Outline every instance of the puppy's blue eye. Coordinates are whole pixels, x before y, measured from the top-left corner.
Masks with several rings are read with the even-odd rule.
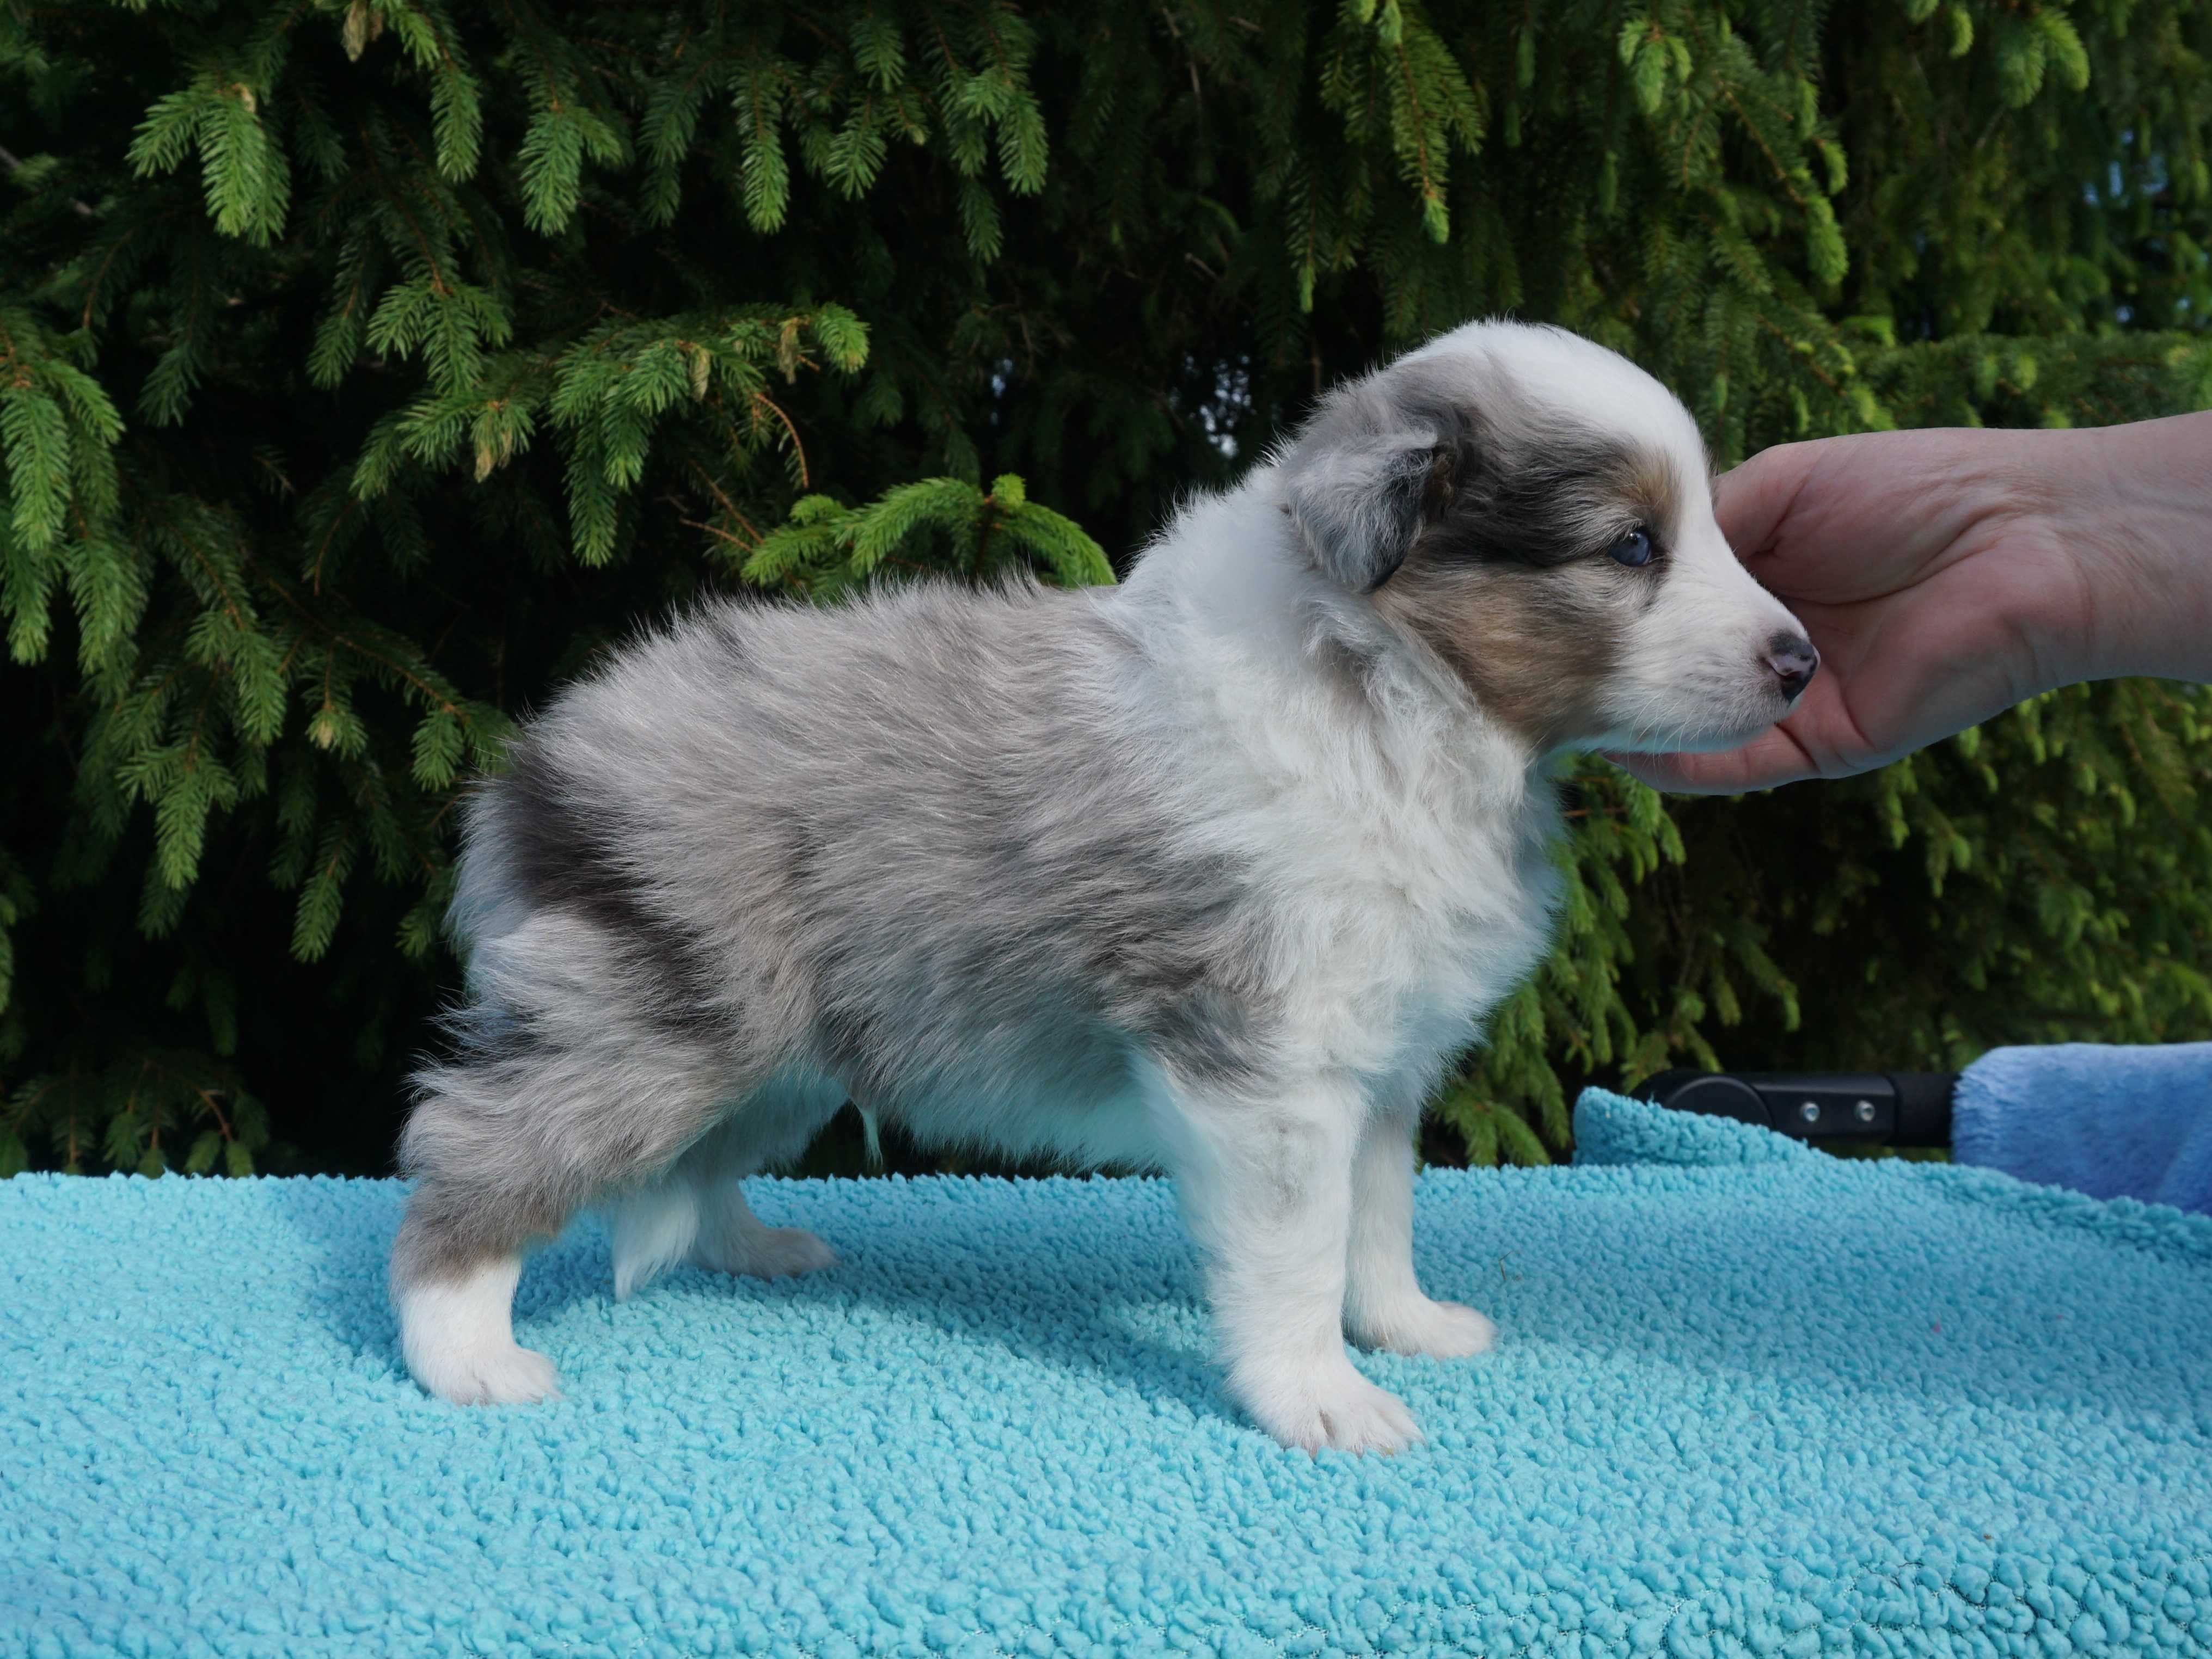
[[[1609,556],[1617,562],[1627,567],[1642,567],[1650,562],[1654,551],[1650,535],[1644,528],[1639,526],[1619,538],[1609,549]]]

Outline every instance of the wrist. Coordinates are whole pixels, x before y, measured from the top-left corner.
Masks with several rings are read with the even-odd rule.
[[[2052,520],[2080,574],[2073,641],[2076,678],[2142,675],[2212,681],[2212,411],[2084,431],[2067,476],[2057,480],[2060,499]]]

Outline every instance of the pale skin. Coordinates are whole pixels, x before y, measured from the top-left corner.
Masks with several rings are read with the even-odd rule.
[[[1645,781],[1679,793],[1735,793],[1866,771],[1980,722],[2039,692],[2078,682],[2137,675],[2212,683],[2212,411],[2102,428],[2045,432],[1959,429],[1862,434],[1775,447],[1717,481],[1718,522],[1751,574],[1796,613],[1821,657],[1820,671],[1790,716],[1748,744],[1721,753],[1611,757]]]

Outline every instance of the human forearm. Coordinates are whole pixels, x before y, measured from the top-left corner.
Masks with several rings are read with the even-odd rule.
[[[2212,410],[2081,433],[2081,473],[2066,483],[2057,519],[2081,569],[2082,610],[2077,637],[2079,677],[2100,678],[2136,673],[2212,683]]]

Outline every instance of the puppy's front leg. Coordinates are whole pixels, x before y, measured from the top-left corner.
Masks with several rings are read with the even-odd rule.
[[[1353,1155],[1365,1103],[1352,1086],[1316,1080],[1279,1091],[1179,1091],[1169,1107],[1171,1166],[1185,1218],[1205,1259],[1208,1295],[1228,1370],[1229,1391],[1263,1429],[1284,1444],[1310,1450],[1395,1451],[1422,1437],[1406,1407],[1352,1366],[1342,1336]]]
[[[1467,1357],[1486,1351],[1495,1342],[1496,1328],[1483,1314],[1462,1304],[1435,1301],[1421,1291],[1411,1258],[1414,1163],[1413,1144],[1413,1116],[1396,1112],[1382,1112],[1370,1118],[1362,1129],[1352,1175],[1352,1217],[1348,1255],[1345,1328],[1353,1341],[1366,1347],[1446,1358]]]

